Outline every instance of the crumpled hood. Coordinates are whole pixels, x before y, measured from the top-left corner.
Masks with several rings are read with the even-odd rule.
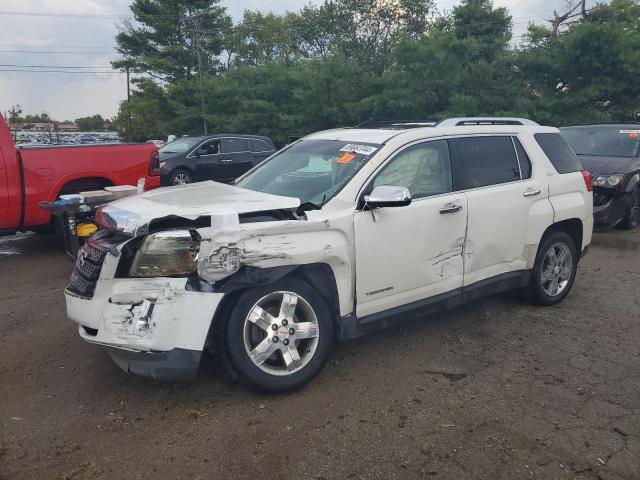
[[[583,166],[593,175],[607,175],[620,173],[621,174],[628,173],[631,168],[634,164],[639,162],[639,158],[621,157],[610,157],[596,156],[578,155],[579,159]]]
[[[299,207],[301,202],[298,198],[279,196],[254,191],[211,181],[186,185],[156,189],[142,194],[117,200],[103,207],[102,213],[110,218],[109,227],[134,235],[146,234],[146,229],[140,227],[147,226],[152,220],[172,216],[176,216],[194,220],[200,217],[223,213],[233,213],[237,214]]]

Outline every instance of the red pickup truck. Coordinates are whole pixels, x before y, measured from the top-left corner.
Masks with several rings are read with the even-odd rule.
[[[12,234],[17,231],[30,230],[44,230],[50,226],[51,214],[39,206],[39,202],[56,200],[60,194],[77,193],[81,191],[95,190],[114,185],[137,185],[138,178],[145,178],[145,190],[160,186],[159,161],[156,145],[150,144],[125,144],[46,147],[14,147],[10,131],[4,118],[0,115],[0,235]]]

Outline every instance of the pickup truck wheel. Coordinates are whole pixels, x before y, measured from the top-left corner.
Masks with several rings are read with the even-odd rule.
[[[531,296],[534,302],[546,306],[556,304],[564,299],[570,291],[573,285],[577,271],[578,259],[577,249],[573,240],[567,233],[559,231],[554,231],[544,236],[538,251],[529,286]]]
[[[231,312],[225,333],[225,346],[228,358],[234,371],[242,381],[260,389],[275,391],[286,391],[300,387],[308,382],[320,371],[328,356],[333,337],[333,326],[328,308],[319,293],[306,283],[296,279],[283,279],[271,285],[250,289],[241,294]]]
[[[193,176],[188,170],[184,169],[175,169],[170,173],[169,178],[169,185],[173,186],[182,185],[193,183]]]
[[[630,206],[628,211],[625,217],[620,224],[620,228],[627,230],[634,229],[640,222],[640,186],[631,193],[631,197]]]

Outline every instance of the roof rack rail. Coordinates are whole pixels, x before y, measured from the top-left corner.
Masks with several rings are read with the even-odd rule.
[[[439,122],[433,119],[417,119],[411,120],[397,119],[393,120],[372,118],[356,126],[356,128],[367,128],[378,129],[383,128],[394,129],[407,129],[414,128],[433,127]]]
[[[440,121],[436,126],[439,127],[463,126],[470,125],[509,125],[532,126],[539,126],[539,124],[531,120],[522,118],[510,117],[460,117],[456,118],[451,118]]]

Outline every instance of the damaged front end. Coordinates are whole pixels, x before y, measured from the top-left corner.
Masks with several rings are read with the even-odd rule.
[[[96,219],[103,228],[91,238],[81,250],[75,265],[71,283],[65,291],[68,316],[79,325],[79,333],[85,340],[104,346],[117,364],[127,372],[163,380],[182,380],[194,378],[218,307],[235,282],[229,280],[250,272],[290,271],[292,265],[322,262],[330,265],[345,278],[351,278],[349,242],[343,228],[333,229],[327,220],[311,220],[305,215],[296,215],[295,210],[299,204],[298,199],[278,200],[273,206],[286,208],[268,209],[272,205],[260,197],[263,204],[253,206],[262,210],[251,211],[246,203],[235,209],[205,209],[174,212],[165,207],[154,213],[148,200],[136,200],[106,205]],[[352,293],[346,290],[340,294],[346,297]]]

